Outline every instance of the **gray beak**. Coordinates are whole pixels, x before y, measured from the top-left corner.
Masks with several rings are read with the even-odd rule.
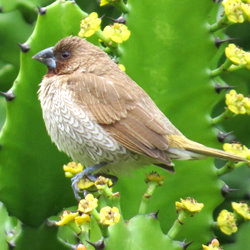
[[[50,68],[55,69],[56,67],[56,61],[53,51],[54,47],[51,47],[47,48],[39,52],[32,57],[34,59],[40,62],[45,64],[46,65]]]

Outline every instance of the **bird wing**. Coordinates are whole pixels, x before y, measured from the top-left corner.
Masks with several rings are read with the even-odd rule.
[[[146,155],[156,159],[160,162],[171,166],[171,162],[166,153],[168,146],[166,135],[173,132],[174,129],[177,135],[179,131],[175,128],[158,108],[144,90],[139,87],[136,83],[126,76],[115,83],[114,79],[108,79],[104,77],[89,73],[76,73],[68,77],[67,84],[74,94],[75,102],[84,110],[89,110],[93,114],[93,118],[121,144],[130,150],[137,153]],[[171,126],[169,127],[169,122]]]

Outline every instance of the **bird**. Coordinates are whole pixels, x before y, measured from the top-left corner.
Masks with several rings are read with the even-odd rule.
[[[146,165],[153,164],[174,173],[174,165],[172,160],[181,160],[200,159],[207,155],[232,161],[248,161],[243,157],[221,150],[208,147],[187,138],[180,132],[160,110],[146,92],[124,72],[117,65],[103,50],[84,39],[76,36],[68,36],[57,42],[55,46],[44,49],[33,56],[34,59],[46,65],[48,69],[40,84],[38,94],[42,110],[43,117],[48,134],[59,150],[64,152],[74,161],[82,164],[87,167],[72,179],[72,185],[76,198],[79,191],[77,185],[78,181],[84,176],[92,178],[95,173],[112,173],[116,175],[134,168],[139,168]]]

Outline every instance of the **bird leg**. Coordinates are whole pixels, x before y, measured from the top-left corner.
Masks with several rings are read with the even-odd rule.
[[[92,173],[101,168],[107,164],[106,162],[103,162],[86,168],[84,170],[77,174],[72,178],[71,177],[72,187],[73,191],[76,199],[78,200],[82,199],[81,198],[78,193],[80,192],[80,190],[77,184],[83,177],[87,177],[89,180],[94,181],[97,179]]]

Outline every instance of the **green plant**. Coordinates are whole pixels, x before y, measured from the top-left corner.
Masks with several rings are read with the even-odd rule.
[[[210,0],[203,1],[193,0],[191,6],[188,0],[177,1],[128,1],[129,7],[125,17],[131,34],[130,39],[120,46],[115,43],[110,46],[100,31],[88,39],[98,44],[98,38],[103,38],[102,46],[111,54],[119,57],[119,62],[125,65],[127,73],[148,92],[160,108],[176,126],[189,138],[210,146],[220,148],[216,135],[220,129],[223,133],[234,129],[234,138],[249,146],[249,116],[239,115],[226,120],[220,120],[216,125],[212,119],[224,111],[225,91],[217,85],[227,83],[238,86],[237,90],[247,96],[249,73],[245,68],[233,73],[225,72],[219,75],[213,71],[225,62],[224,51],[226,43],[217,48],[215,42],[217,36],[221,40],[227,39],[225,33],[220,30],[212,32],[210,24],[215,23],[223,10],[221,5]],[[58,235],[60,242],[56,238],[57,231],[55,226],[49,227],[46,222],[47,218],[58,213],[65,207],[76,205],[70,186],[70,182],[65,179],[61,166],[69,160],[52,145],[45,130],[37,97],[38,84],[45,73],[45,68],[31,59],[36,52],[53,45],[64,36],[78,34],[82,18],[88,16],[72,1],[57,1],[43,9],[43,13],[39,15],[32,34],[25,43],[30,49],[26,52],[21,52],[21,62],[19,74],[12,88],[16,98],[6,103],[7,118],[1,132],[0,141],[2,148],[0,152],[0,197],[9,212],[21,221],[23,226],[15,239],[16,249],[23,249],[62,249],[66,248],[66,243],[77,244],[77,240],[74,236],[74,231],[60,228]],[[114,191],[120,191],[120,202],[122,217],[129,221],[129,225],[119,223],[109,228],[109,236],[105,240],[107,249],[121,248],[126,249],[138,243],[138,249],[159,243],[158,248],[179,249],[180,245],[177,241],[193,242],[188,249],[198,249],[219,234],[221,243],[225,243],[225,249],[247,245],[248,238],[241,236],[249,232],[249,223],[241,226],[237,239],[223,237],[219,232],[212,229],[213,223],[222,208],[216,208],[225,200],[221,192],[228,193],[230,199],[235,201],[244,200],[247,193],[247,166],[242,166],[227,174],[228,167],[224,168],[224,174],[221,178],[217,168],[223,167],[224,162],[210,159],[200,161],[176,162],[176,174],[167,173],[153,166],[133,171],[132,175],[120,177],[118,182],[114,187]],[[6,58],[11,57],[11,48],[7,48],[10,40],[12,44],[20,39],[22,43],[30,33],[32,26],[27,24],[25,13],[34,13],[34,2],[30,7],[24,3],[12,5],[12,17],[6,18],[9,27],[17,27],[24,32],[12,32],[6,40],[6,52],[1,55],[2,65],[13,65],[0,76],[1,86],[6,90],[5,81],[10,83],[13,79],[18,66],[17,59],[17,52],[13,52],[15,59],[6,62]],[[202,211],[194,217],[189,219],[176,231],[173,241],[166,236],[178,216],[174,205],[179,198],[193,197],[204,204]],[[147,186],[144,184],[145,172],[156,171],[166,177],[163,185],[154,191],[141,215],[137,215],[141,200]],[[102,11],[115,18],[122,12],[105,5]],[[97,226],[92,225],[96,230],[90,241],[98,241],[102,235]],[[96,5],[85,3],[84,10],[91,11],[100,10]],[[230,195],[229,190],[242,186],[241,192]],[[157,219],[148,214],[159,211]],[[4,17],[0,15],[0,25],[4,26]],[[103,17],[103,23],[111,23],[110,19]],[[126,245],[126,239],[130,239],[131,245]],[[216,85],[218,90],[219,95],[213,90]],[[228,208],[228,203],[223,202],[223,206]],[[235,241],[230,246],[229,241]]]

